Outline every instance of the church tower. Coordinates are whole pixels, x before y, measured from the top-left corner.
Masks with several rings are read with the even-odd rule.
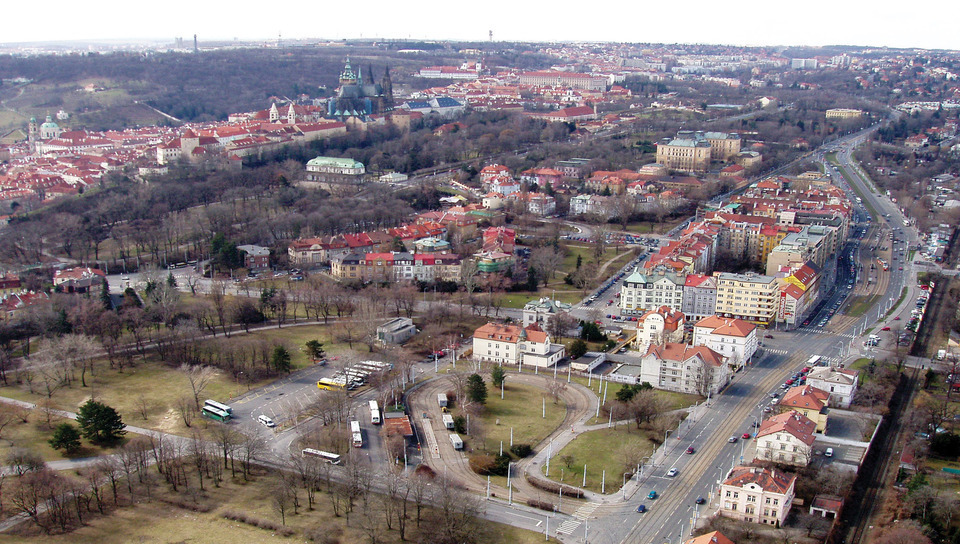
[[[34,153],[37,151],[37,143],[39,135],[39,129],[38,122],[36,117],[31,117],[28,126],[28,141],[31,152]]]
[[[287,123],[292,125],[296,123],[297,120],[296,115],[294,104],[291,102],[288,108],[286,118],[287,116]]]
[[[388,110],[393,104],[392,100],[393,96],[392,89],[392,83],[389,70],[389,65],[385,69],[384,75],[381,82],[381,86],[383,95],[384,103]]]
[[[279,112],[277,108],[275,103],[272,103],[271,107],[269,111],[269,122],[274,123],[279,122]]]
[[[341,73],[339,81],[341,86],[348,85],[354,85],[358,84],[358,77],[353,71],[351,66],[349,57],[347,57],[345,65],[343,70]]]

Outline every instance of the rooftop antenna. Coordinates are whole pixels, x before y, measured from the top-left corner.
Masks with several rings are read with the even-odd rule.
[[[278,31],[278,36],[277,45],[278,49],[282,49],[283,45],[282,38],[282,32]]]
[[[489,37],[489,41],[492,42],[493,42],[493,32],[494,31],[490,30],[488,32]]]

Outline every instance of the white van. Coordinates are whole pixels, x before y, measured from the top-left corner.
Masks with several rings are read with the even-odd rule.
[[[260,415],[258,418],[258,422],[269,428],[272,428],[276,426],[275,422],[269,417],[265,415]]]
[[[834,451],[832,447],[827,447],[824,454],[825,457],[831,457],[834,455]]]

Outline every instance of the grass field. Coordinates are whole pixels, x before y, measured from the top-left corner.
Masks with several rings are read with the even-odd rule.
[[[655,446],[648,439],[649,434],[630,425],[623,425],[617,427],[582,433],[554,456],[551,460],[550,477],[558,481],[563,478],[564,483],[579,486],[583,483],[584,468],[586,464],[586,489],[597,492],[601,491],[602,477],[605,470],[606,476],[604,489],[605,493],[612,493],[621,488],[624,472],[632,470],[643,458],[652,454]],[[541,473],[547,472],[545,465]]]
[[[878,295],[865,296],[860,295],[850,297],[851,301],[852,301],[844,315],[852,317],[857,317],[862,316],[865,312],[871,308],[879,297]]]
[[[362,504],[358,504],[349,519],[334,516],[329,498],[323,493],[318,493],[314,511],[307,510],[303,491],[299,491],[302,504],[298,514],[288,511],[285,526],[295,531],[294,536],[288,537],[243,523],[226,519],[221,515],[226,511],[242,512],[252,517],[280,524],[281,518],[274,510],[271,497],[277,482],[272,474],[247,482],[226,480],[218,489],[209,485],[205,493],[200,493],[198,502],[214,508],[208,512],[194,511],[156,501],[149,501],[116,510],[108,515],[96,518],[88,515],[86,525],[68,534],[50,535],[0,534],[0,543],[37,544],[63,544],[86,543],[106,544],[137,543],[202,542],[208,544],[320,542],[329,544],[370,542],[368,533],[359,527],[359,519],[365,516]],[[542,534],[479,520],[479,541],[506,544],[512,543],[531,544],[545,541]],[[373,517],[383,526],[377,531],[378,542],[385,544],[400,543],[397,529],[388,530],[383,521],[382,509],[375,495],[369,503]],[[415,507],[411,504],[407,512],[414,517],[408,521],[406,539],[415,542],[420,541],[417,534]]]
[[[505,450],[509,447],[512,428],[514,444],[528,444],[534,447],[559,426],[566,414],[567,409],[562,400],[555,405],[545,390],[530,385],[514,383],[511,385],[509,375],[505,383],[503,400],[500,399],[500,389],[493,387],[492,383],[488,383],[489,392],[485,411],[481,419],[486,439],[484,444],[475,444],[474,448],[495,453],[499,451],[500,441],[503,440]],[[545,408],[546,418],[542,417],[544,405],[542,399],[546,399]]]
[[[504,308],[522,309],[527,302],[532,300],[536,300],[541,297],[548,297],[565,303],[572,304],[580,301],[583,297],[582,291],[555,291],[551,289],[542,288],[536,293],[527,292],[513,293],[504,296],[503,303]]]

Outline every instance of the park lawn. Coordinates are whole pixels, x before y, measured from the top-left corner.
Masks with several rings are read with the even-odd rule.
[[[360,528],[356,520],[365,515],[361,503],[356,506],[348,524],[345,517],[334,517],[327,494],[319,491],[313,511],[307,509],[303,490],[298,490],[302,504],[297,515],[290,509],[286,517],[286,526],[296,532],[293,537],[288,537],[223,517],[225,512],[239,512],[254,518],[281,524],[281,516],[274,510],[271,497],[278,481],[272,476],[261,476],[249,482],[233,481],[228,477],[219,488],[209,485],[201,495],[200,503],[214,507],[208,512],[195,511],[157,501],[145,501],[113,511],[105,516],[87,516],[86,525],[68,534],[30,536],[11,534],[0,535],[0,543],[37,544],[72,544],[82,542],[95,542],[99,544],[197,542],[212,544],[309,542],[314,541],[348,543],[369,541],[367,534]],[[479,519],[480,530],[483,534],[481,541],[502,544],[514,543],[531,544],[544,541],[544,535]],[[383,520],[382,508],[378,506],[377,497],[372,497],[373,514],[382,526],[378,534],[379,543],[391,544],[400,542],[398,530],[387,530]],[[409,504],[408,511],[413,517],[407,522],[407,541],[418,542],[414,504]],[[187,502],[189,498],[164,492],[164,496]]]
[[[178,397],[191,394],[188,380],[175,368],[158,361],[155,355],[149,355],[145,362],[138,358],[135,366],[112,370],[105,362],[98,365],[96,374],[87,376],[88,387],[82,387],[78,379],[69,387],[58,390],[49,401],[52,408],[74,412],[87,400],[93,397],[117,410],[126,424],[181,434],[186,430],[175,408]],[[212,398],[225,402],[239,393],[238,384],[228,375],[218,371],[206,387],[201,400]],[[31,393],[23,386],[0,387],[0,395],[43,405],[48,400],[37,388],[35,393]],[[144,420],[139,412],[138,406],[141,398],[146,402],[148,419]],[[260,384],[250,384],[254,387]]]
[[[291,361],[295,370],[309,366],[313,364],[305,350],[305,343],[310,340],[316,340],[323,343],[323,347],[328,356],[334,357],[344,355],[351,352],[346,343],[336,343],[332,339],[329,325],[313,325],[274,327],[262,330],[252,331],[248,336],[265,338],[286,344],[291,353]],[[355,341],[354,347],[361,352],[366,352],[366,347],[362,344]]]
[[[703,396],[660,390],[655,390],[656,394],[660,397],[664,404],[664,411],[670,411],[682,409],[690,407],[704,400]],[[600,382],[599,378],[595,376],[592,380],[581,376],[574,376],[571,380],[588,387],[602,398],[603,392],[600,388]],[[604,380],[603,383],[606,390],[606,400],[609,402],[616,399],[616,393],[626,385],[621,383],[611,382]],[[587,424],[598,423],[606,423],[606,420],[586,422]]]
[[[497,453],[502,439],[505,452],[509,447],[512,427],[514,444],[529,444],[534,448],[561,424],[568,411],[562,400],[555,404],[546,391],[532,385],[511,383],[508,375],[504,387],[504,399],[500,400],[500,390],[488,381],[488,396],[484,413],[481,419],[486,437],[485,444],[475,444],[474,449]],[[542,398],[546,398],[546,418],[542,417]]]
[[[878,295],[865,296],[863,295],[857,295],[849,297],[852,301],[849,305],[845,315],[852,317],[861,317],[866,311],[870,309],[879,297]]]
[[[551,479],[560,480],[561,474],[565,483],[576,486],[582,486],[585,464],[587,473],[585,489],[600,493],[603,473],[605,470],[606,478],[605,493],[612,493],[620,489],[625,471],[631,472],[643,458],[653,454],[654,446],[649,440],[647,431],[638,430],[632,425],[622,425],[611,428],[581,433],[551,459],[550,474]],[[546,465],[540,471],[546,473]]]
[[[27,423],[18,420],[3,429],[2,440],[0,440],[0,459],[6,459],[9,453],[15,449],[27,449],[40,455],[43,460],[48,462],[72,458],[90,457],[112,452],[113,447],[103,448],[95,446],[83,439],[81,449],[71,455],[67,456],[60,450],[55,450],[47,442],[52,436],[52,429],[62,422],[69,421],[76,426],[75,422],[60,417],[52,416],[48,428],[46,418],[36,411],[31,411]]]

